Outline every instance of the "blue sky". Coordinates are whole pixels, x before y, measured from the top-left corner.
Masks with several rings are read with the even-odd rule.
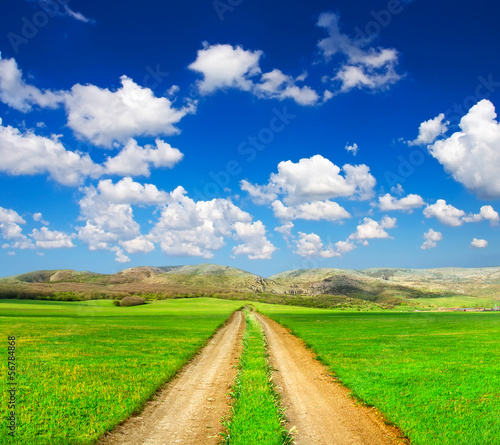
[[[209,262],[234,266],[266,276],[288,269],[316,267],[362,268],[373,267],[473,267],[499,265],[500,131],[495,107],[500,106],[499,5],[493,1],[275,1],[223,0],[194,2],[41,0],[5,0],[0,21],[0,276],[32,270],[68,268],[108,273],[139,265],[173,265]]]

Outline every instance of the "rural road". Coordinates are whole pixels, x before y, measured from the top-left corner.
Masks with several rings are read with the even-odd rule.
[[[179,375],[166,386],[153,401],[149,403],[141,414],[133,417],[101,439],[99,445],[168,445],[172,444],[193,445],[216,445],[219,441],[222,428],[221,418],[230,413],[230,398],[229,393],[235,377],[242,346],[242,337],[244,326],[242,311],[236,311],[229,320],[213,337],[198,355],[181,371]]]
[[[272,368],[276,370],[273,374],[273,380],[276,385],[284,407],[288,430],[293,428],[294,444],[301,445],[386,445],[409,443],[400,439],[398,430],[385,424],[375,410],[364,406],[357,406],[348,395],[349,391],[330,376],[325,366],[315,359],[314,354],[305,347],[304,343],[279,324],[256,312],[257,319],[261,322],[267,339]]]

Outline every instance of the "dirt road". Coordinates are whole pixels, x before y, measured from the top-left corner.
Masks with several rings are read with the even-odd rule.
[[[101,445],[168,445],[172,444],[193,445],[205,445],[217,444],[220,439],[221,425],[221,418],[230,413],[230,398],[228,394],[235,377],[242,345],[241,338],[244,327],[242,314],[239,310],[233,314],[227,324],[219,330],[195,359],[185,367],[177,377],[151,402],[139,416],[132,417],[99,441]]]
[[[349,391],[333,379],[325,368],[305,346],[302,342],[282,326],[260,314],[256,314],[258,319],[262,323],[268,342],[272,368],[277,370],[272,377],[282,398],[289,430],[293,428],[296,445],[372,445],[401,444],[408,443],[398,439],[399,433],[396,429],[386,425],[376,411],[367,407],[357,406],[348,395]]]

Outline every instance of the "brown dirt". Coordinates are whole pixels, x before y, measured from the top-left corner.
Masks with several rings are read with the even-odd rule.
[[[230,398],[229,393],[235,377],[242,346],[241,338],[244,328],[243,314],[239,311],[233,314],[228,322],[218,331],[195,359],[186,366],[175,379],[168,384],[146,407],[140,415],[131,418],[99,441],[100,445],[163,445],[167,444],[200,445],[217,444],[221,438],[222,426],[221,419],[230,413]]]
[[[378,445],[408,444],[399,430],[385,423],[380,413],[373,408],[357,405],[349,395],[349,390],[334,380],[327,368],[317,360],[313,352],[306,347],[302,341],[293,335],[284,327],[260,314],[256,314],[264,329],[268,343],[271,365],[275,370],[273,378],[281,397],[287,420],[287,427],[294,434],[294,443],[298,445]]]

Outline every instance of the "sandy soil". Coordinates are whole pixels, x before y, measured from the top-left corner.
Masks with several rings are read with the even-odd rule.
[[[397,429],[387,425],[375,409],[357,405],[349,395],[349,390],[334,380],[324,365],[315,359],[315,355],[300,340],[279,324],[260,314],[256,314],[264,329],[269,347],[271,366],[276,370],[273,374],[273,378],[281,397],[288,423],[287,427],[294,434],[294,443],[298,445],[371,445],[404,444],[409,442],[397,438],[402,436]]]
[[[146,407],[142,413],[129,419],[123,424],[101,439],[99,444],[142,445],[164,445],[168,444],[199,445],[218,444],[222,429],[221,418],[230,414],[230,400],[229,392],[235,377],[242,346],[241,338],[244,328],[242,313],[238,311],[233,314],[228,322],[214,336],[195,359],[186,366],[175,379],[168,384]]]

